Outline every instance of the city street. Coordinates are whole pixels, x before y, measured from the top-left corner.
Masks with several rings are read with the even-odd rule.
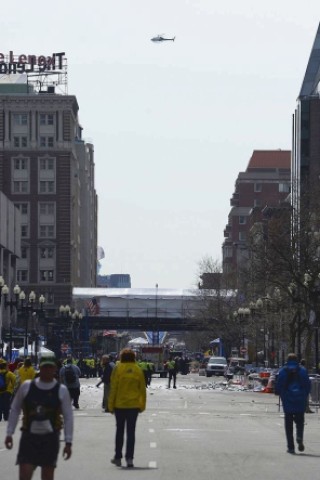
[[[82,379],[80,410],[75,411],[75,432],[72,458],[66,462],[60,456],[55,478],[66,480],[81,480],[111,478],[115,480],[130,476],[131,479],[209,479],[256,479],[270,480],[276,477],[282,480],[296,478],[315,479],[320,457],[320,426],[318,413],[306,415],[305,440],[305,453],[293,455],[287,454],[283,422],[283,415],[278,406],[278,398],[271,394],[226,390],[223,385],[213,388],[213,384],[219,381],[218,377],[208,378],[197,375],[178,376],[177,389],[167,389],[167,379],[154,378],[147,394],[147,409],[138,419],[136,435],[135,469],[116,468],[109,462],[114,453],[115,422],[113,415],[101,412],[102,388],[96,388],[97,379]],[[2,421],[0,425],[1,440],[0,451],[2,478],[18,479],[18,467],[14,465],[20,432],[16,429],[13,451],[6,451],[3,445],[6,424]],[[33,478],[40,479],[40,471],[36,470]]]

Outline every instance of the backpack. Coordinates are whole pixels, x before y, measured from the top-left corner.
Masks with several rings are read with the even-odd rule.
[[[301,379],[299,375],[299,368],[296,370],[288,369],[287,367],[287,372],[286,391],[289,395],[290,401],[295,403],[301,401],[305,400],[305,393]]]
[[[77,379],[76,375],[72,366],[73,365],[70,365],[65,367],[65,379],[66,385],[69,385],[75,383]]]
[[[4,373],[0,373],[0,392],[5,392],[7,387],[6,384],[6,372],[2,372]]]

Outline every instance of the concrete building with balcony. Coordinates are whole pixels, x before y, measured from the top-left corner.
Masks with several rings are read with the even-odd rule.
[[[34,290],[38,295],[43,294],[46,299],[45,309],[53,315],[60,305],[71,304],[73,287],[95,287],[97,267],[97,198],[94,182],[94,149],[92,144],[84,141],[78,115],[79,108],[76,96],[56,93],[53,86],[43,90],[36,90],[25,81],[12,82],[12,76],[4,75],[0,78],[0,189],[20,212],[21,222],[19,240],[21,234],[21,256],[16,265],[16,281],[26,293]],[[5,277],[6,271],[0,272]]]
[[[247,244],[249,231],[252,226],[253,218],[257,218],[257,211],[262,212],[265,207],[277,207],[284,201],[290,192],[291,166],[291,152],[287,150],[255,150],[250,159],[247,168],[244,172],[240,172],[235,183],[235,189],[230,201],[231,207],[228,218],[228,222],[224,231],[224,240],[222,248],[223,252],[223,271],[230,279],[230,283],[229,287],[237,287],[237,276],[241,263],[246,261],[248,257],[248,253]]]

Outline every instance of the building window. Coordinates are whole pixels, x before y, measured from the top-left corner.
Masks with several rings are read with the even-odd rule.
[[[239,240],[242,241],[246,241],[246,232],[241,232],[243,231],[239,232]]]
[[[14,136],[13,141],[14,139],[14,147],[17,148],[21,148],[26,147],[28,146],[27,137],[25,136]]]
[[[288,183],[279,183],[279,192],[282,193],[290,193],[290,184]]]
[[[19,209],[21,214],[24,215],[28,215],[28,203],[15,203],[15,207]]]
[[[40,158],[40,170],[54,170],[54,159],[52,158]]]
[[[225,258],[229,258],[233,256],[233,250],[232,246],[225,246],[224,249],[224,256]]]
[[[40,281],[45,282],[53,282],[54,280],[54,270],[40,270]]]
[[[43,259],[50,259],[54,258],[54,247],[40,247],[40,258]]]
[[[40,181],[39,192],[40,193],[44,194],[45,193],[55,193],[55,185],[54,181]]]
[[[28,247],[25,246],[21,246],[21,259],[27,259],[28,257]]]
[[[14,158],[14,170],[27,170],[28,166],[28,159],[24,158]]]
[[[17,270],[17,275],[16,273],[17,279],[17,283],[26,282],[28,281],[28,270],[24,269],[26,270]]]
[[[52,148],[54,145],[54,137],[50,136],[41,136],[40,139],[40,147],[45,147]]]
[[[52,114],[40,114],[40,125],[53,125],[54,123],[54,115]]]
[[[255,183],[254,186],[254,192],[262,192],[262,184],[260,183]]]
[[[239,224],[243,225],[246,224],[246,216],[239,216]]]
[[[21,237],[23,238],[27,238],[28,236],[28,225],[21,225]]]
[[[254,199],[254,207],[261,207],[261,200],[259,199]]]
[[[13,114],[13,121],[14,125],[21,125],[26,126],[28,123],[28,115],[26,114]]]
[[[13,181],[13,193],[28,193],[28,182],[26,181]]]
[[[45,298],[45,304],[48,305],[53,305],[54,303],[54,294],[51,292],[46,292],[43,294]]]
[[[43,215],[54,215],[54,203],[50,202],[50,203],[41,202],[40,205],[40,214]]]
[[[54,236],[54,225],[40,225],[40,237],[43,238],[53,238]]]

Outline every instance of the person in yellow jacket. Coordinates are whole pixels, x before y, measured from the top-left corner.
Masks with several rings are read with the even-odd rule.
[[[18,380],[20,385],[26,381],[27,380],[32,380],[34,379],[36,375],[36,371],[33,367],[30,358],[26,358],[23,365],[17,370]]]
[[[8,368],[7,363],[4,359],[0,359],[0,422],[2,418],[6,421],[8,420],[11,398],[14,390],[16,379],[15,375]]]
[[[133,467],[133,463],[135,442],[135,431],[138,414],[144,411],[146,407],[146,386],[144,376],[142,371],[135,360],[135,353],[130,349],[123,349],[120,355],[120,361],[113,370],[111,377],[111,387],[108,402],[108,408],[110,412],[115,414],[116,422],[115,455],[111,462],[117,466],[121,467],[122,452],[124,440],[124,432],[126,426],[126,449],[125,458],[127,463],[127,467]]]

